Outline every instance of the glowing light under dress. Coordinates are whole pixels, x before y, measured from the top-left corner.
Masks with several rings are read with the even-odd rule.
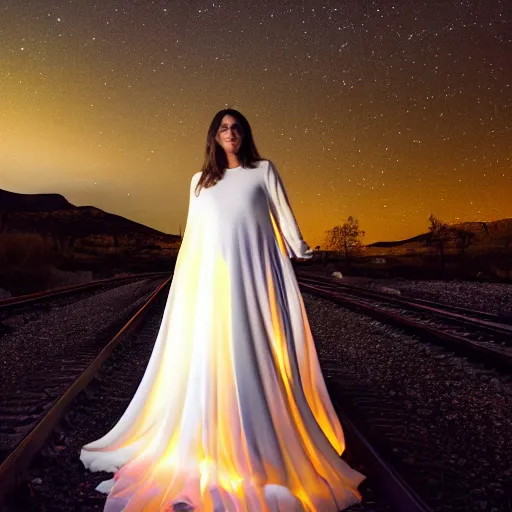
[[[278,173],[272,163],[263,159],[256,169],[228,168],[222,180],[195,196],[194,191],[200,173],[192,177],[187,223],[160,329],[145,374],[133,399],[116,425],[103,437],[83,447],[80,458],[90,470],[118,471],[113,479],[101,483],[98,489],[108,493],[105,512],[173,510],[172,504],[187,503],[199,511],[335,512],[359,501],[358,485],[365,477],[348,466],[339,456],[344,450],[343,433],[325,387],[304,307],[289,256],[311,257],[311,250],[302,238]]]

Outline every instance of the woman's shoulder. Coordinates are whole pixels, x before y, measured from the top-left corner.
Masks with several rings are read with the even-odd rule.
[[[263,159],[258,162],[258,165],[260,168],[267,169],[271,166],[273,166],[273,164],[271,160],[269,159]]]
[[[257,162],[258,172],[260,178],[264,181],[267,186],[271,184],[280,179],[279,177],[279,173],[274,163],[271,159],[264,159]]]
[[[263,159],[255,162],[255,167],[253,170],[258,177],[257,179],[267,183],[269,179],[269,176],[272,172],[273,164],[271,160],[267,159]]]
[[[201,171],[194,173],[191,178],[190,185],[190,189],[191,191],[195,190],[201,176]]]
[[[264,171],[264,175],[266,179],[271,181],[277,178],[280,176],[276,166],[272,160],[270,159],[266,159],[262,161],[261,162],[261,167]]]
[[[271,159],[263,159],[257,162],[257,164],[258,168],[263,172],[264,176],[268,176],[268,174],[275,170],[275,166]]]

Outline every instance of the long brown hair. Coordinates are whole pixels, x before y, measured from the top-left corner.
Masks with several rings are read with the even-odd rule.
[[[216,113],[208,128],[205,153],[205,159],[201,169],[201,175],[195,190],[197,196],[202,187],[208,188],[215,185],[224,175],[228,163],[225,151],[215,139],[218,130],[224,116],[229,115],[233,116],[242,128],[242,142],[238,154],[238,158],[242,167],[249,168],[256,168],[256,162],[263,160],[256,147],[253,137],[251,128],[249,123],[245,116],[238,111],[230,108],[226,108]]]

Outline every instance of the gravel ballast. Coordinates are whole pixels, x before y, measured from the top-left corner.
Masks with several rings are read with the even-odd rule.
[[[512,478],[512,451],[509,446],[512,429],[512,393],[511,376],[484,369],[366,317],[346,310],[325,300],[303,293],[305,303],[320,359],[327,362],[323,366],[337,369],[333,377],[341,388],[359,401],[358,409],[368,420],[380,422],[384,425],[382,432],[393,430],[399,447],[397,454],[402,466],[411,466],[410,480],[417,484],[414,474],[416,463],[429,468],[429,481],[421,484],[431,490],[427,494],[429,502],[436,505],[436,510],[451,511],[486,511],[495,512],[509,510]],[[392,422],[393,417],[400,419],[398,424]]]
[[[28,479],[9,500],[6,511],[11,512],[83,512],[102,511],[106,496],[94,490],[100,481],[113,477],[110,473],[101,472],[91,473],[85,469],[79,458],[80,450],[83,445],[100,437],[110,430],[121,416],[135,392],[147,365],[158,331],[167,295],[164,290],[150,309],[141,330],[137,333],[130,331],[123,335],[122,343],[115,349],[111,357],[102,366],[99,373],[86,390],[77,397],[53,441],[34,462],[27,475]]]
[[[111,478],[111,474],[102,472],[92,473],[85,469],[79,459],[80,448],[85,444],[103,435],[112,428],[124,411],[136,390],[147,364],[161,321],[166,293],[156,300],[160,303],[152,308],[141,332],[128,335],[122,345],[115,350],[113,359],[108,360],[102,367],[98,376],[87,391],[79,396],[73,405],[52,444],[53,448],[45,450],[45,455],[38,458],[30,469],[25,482],[11,498],[5,512],[65,512],[78,511],[83,512],[102,511],[106,496],[94,490],[99,481]],[[375,499],[369,482],[362,487],[363,503],[346,509],[346,512],[392,512],[391,508]]]
[[[376,290],[383,287],[392,290],[399,290],[403,297],[417,298],[487,312],[506,315],[512,317],[512,285],[504,283],[483,283],[464,281],[412,280],[389,279],[365,280],[352,279],[355,286],[361,283],[365,287]],[[342,278],[341,283],[345,282]]]
[[[73,300],[73,297],[59,298],[58,306],[48,302],[40,308],[6,315],[1,323],[10,330],[0,337],[0,373],[2,377],[2,390],[0,394],[0,402],[3,396],[10,397],[20,389],[30,389],[34,375],[50,371],[68,354],[90,347],[112,332],[112,328],[122,325],[144,302],[157,287],[162,278],[156,279],[145,279],[98,292],[91,293],[80,300]]]
[[[341,387],[347,396],[356,398],[357,408],[381,436],[388,436],[391,428],[395,439],[390,441],[400,468],[410,467],[410,475],[404,475],[413,484],[418,485],[437,512],[499,512],[510,510],[512,474],[512,452],[509,447],[512,430],[512,378],[478,366],[366,317],[307,294],[303,295],[324,373]],[[133,350],[118,349],[120,354],[105,364],[94,387],[96,393],[83,393],[71,409],[56,448],[30,470],[30,479],[15,496],[9,512],[102,510],[104,496],[93,490],[97,483],[111,475],[85,471],[78,458],[80,446],[103,434],[113,426],[128,404],[145,369],[161,319],[162,305],[159,313],[151,314],[143,334],[133,342]],[[425,481],[417,477],[420,464],[425,471]],[[361,510],[385,510],[372,505]]]

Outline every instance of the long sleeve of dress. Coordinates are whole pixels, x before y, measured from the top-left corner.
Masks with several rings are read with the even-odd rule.
[[[304,240],[290,205],[284,185],[276,168],[273,163],[269,161],[269,166],[267,171],[266,180],[267,188],[271,202],[272,212],[277,222],[285,241],[287,250],[290,257],[309,258],[313,257],[313,251]]]

